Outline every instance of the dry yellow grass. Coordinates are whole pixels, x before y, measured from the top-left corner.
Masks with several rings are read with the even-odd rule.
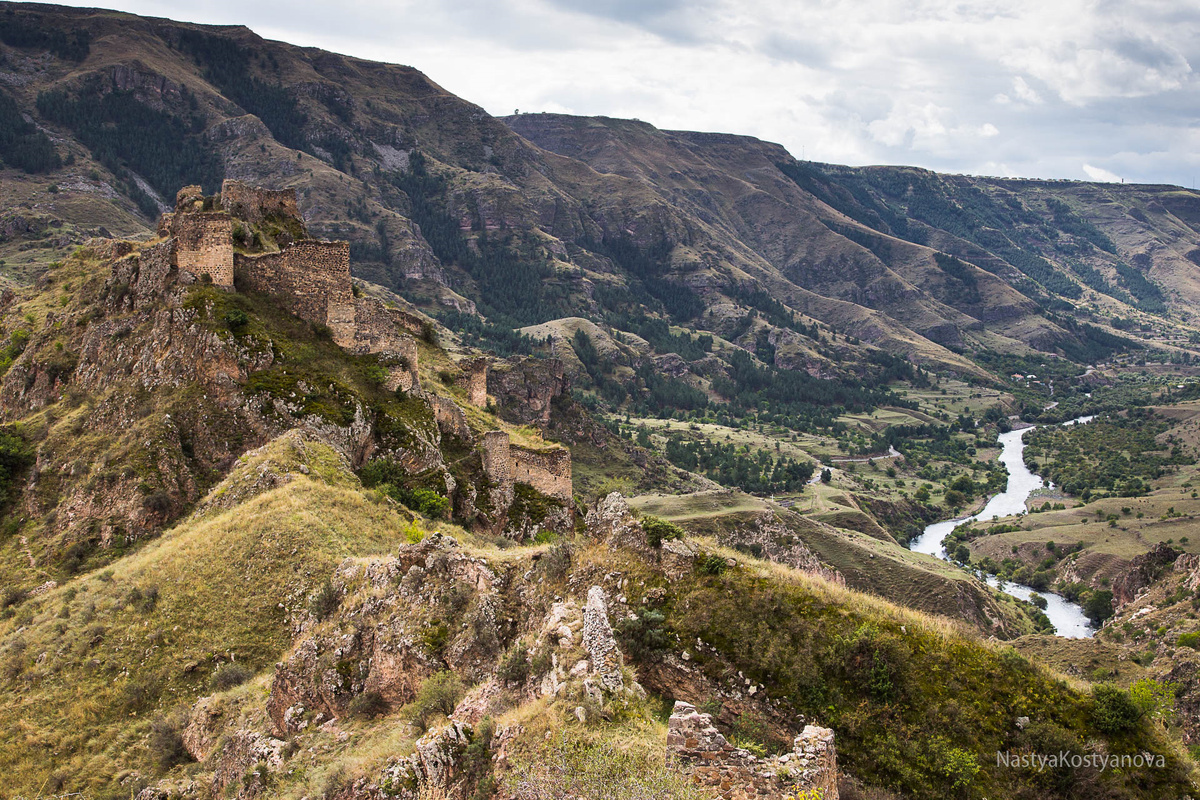
[[[372,502],[361,490],[298,474],[291,482],[253,498],[232,509],[185,522],[106,571],[86,575],[22,605],[18,614],[0,626],[6,669],[0,688],[0,768],[12,790],[34,791],[56,770],[88,775],[89,784],[101,788],[118,771],[140,766],[146,728],[153,712],[202,694],[210,672],[220,663],[235,659],[257,670],[271,665],[289,644],[288,609],[304,608],[309,595],[345,556],[386,552],[395,547],[406,522],[387,505]],[[44,757],[47,747],[58,754],[52,762]],[[44,651],[54,658],[36,659]]]

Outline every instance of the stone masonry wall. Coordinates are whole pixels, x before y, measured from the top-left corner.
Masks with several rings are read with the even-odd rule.
[[[483,358],[475,358],[461,363],[460,367],[462,371],[456,380],[456,384],[466,390],[468,397],[468,402],[475,407],[484,408],[487,404],[487,390],[488,360]]]
[[[426,321],[414,314],[409,313],[401,309],[388,309],[388,312],[395,324],[403,330],[415,336],[420,336],[425,335]]]
[[[253,187],[236,180],[224,180],[221,190],[221,208],[234,216],[256,224],[269,215],[302,219],[298,207],[295,189],[272,190]]]
[[[175,240],[175,260],[178,268],[198,276],[208,274],[215,285],[232,287],[234,283],[234,272],[232,236],[232,220],[227,214],[220,212],[190,212],[171,215],[168,223],[170,234]]]
[[[800,768],[805,783],[804,788],[818,789],[822,800],[838,800],[838,775],[834,732],[830,729],[812,725],[806,725],[802,732],[794,741],[789,765]]]
[[[491,481],[501,487],[506,485],[511,488],[513,481],[511,470],[511,447],[509,434],[502,431],[489,431],[483,434],[483,449],[482,456],[484,472]]]
[[[358,297],[355,301],[355,342],[352,349],[357,353],[374,353],[401,363],[389,364],[389,377],[385,386],[390,392],[399,388],[407,392],[419,387],[419,352],[416,341],[404,332],[402,327],[398,325],[392,309],[388,309],[382,302],[374,298]]]
[[[253,256],[237,255],[235,266],[236,279],[239,288],[267,293],[286,299],[288,309],[300,317],[329,327],[337,344],[344,347],[353,347],[355,340],[355,305],[350,279],[348,242],[301,240],[279,252]]]
[[[513,481],[528,484],[543,494],[560,500],[570,506],[572,499],[571,457],[569,450],[562,448],[543,450],[533,450],[514,445],[510,447],[511,459],[510,473]]]
[[[514,483],[511,471],[511,448],[509,435],[502,431],[487,431],[482,438],[482,459],[484,473],[494,486],[490,491],[490,499],[494,508],[507,509],[511,506],[514,496]]]
[[[697,711],[693,705],[677,700],[668,724],[667,749],[668,762],[691,776],[696,784],[716,789],[723,800],[780,800],[804,790],[818,789],[821,800],[838,800],[836,755],[833,731],[810,725],[795,739],[793,752],[778,757],[759,758],[746,750],[734,747],[712,724],[711,716]]]

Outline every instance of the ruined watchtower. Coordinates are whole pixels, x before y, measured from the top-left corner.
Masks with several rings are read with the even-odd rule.
[[[484,358],[474,358],[460,363],[461,371],[455,380],[456,385],[466,390],[468,402],[475,407],[484,408],[487,404],[487,390],[488,360]]]
[[[234,180],[225,180],[220,195],[205,197],[200,186],[186,186],[177,193],[175,210],[161,217],[157,231],[165,240],[160,246],[170,252],[170,265],[197,278],[210,280],[214,285],[270,295],[282,307],[301,318],[328,328],[335,343],[354,352],[380,354],[389,369],[388,388],[409,391],[419,387],[416,344],[410,329],[424,324],[374,299],[355,296],[350,273],[350,250],[348,242],[310,238],[298,207],[296,191],[262,189]],[[474,384],[472,398],[486,397],[486,377]]]
[[[213,198],[205,198],[200,186],[187,186],[177,193],[175,211],[163,215],[158,224],[158,234],[171,240],[171,259],[175,266],[198,277],[208,276],[214,285],[229,287],[234,286],[234,256],[232,236],[232,218],[218,208]]]

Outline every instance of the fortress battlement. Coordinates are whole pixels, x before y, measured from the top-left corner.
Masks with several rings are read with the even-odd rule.
[[[298,207],[296,191],[294,189],[272,190],[249,186],[241,181],[225,180],[222,184],[220,197],[222,210],[237,218],[256,224],[270,217],[302,219]]]
[[[168,246],[173,267],[221,287],[272,295],[285,309],[308,321],[328,327],[336,344],[353,352],[385,354],[395,362],[387,385],[410,389],[417,386],[417,345],[410,335],[421,322],[386,307],[378,300],[355,297],[351,278],[349,242],[309,239],[298,206],[296,191],[262,189],[234,180],[225,180],[219,195],[205,196],[200,186],[186,186],[177,193],[174,211],[163,214],[156,229]],[[259,225],[269,221],[275,231],[282,227],[287,233],[276,238],[280,249],[248,254],[235,247],[234,232],[238,228],[240,242],[245,243],[247,226],[257,246]]]

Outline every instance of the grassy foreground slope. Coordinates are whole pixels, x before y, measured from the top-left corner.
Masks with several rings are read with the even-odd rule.
[[[704,641],[793,708],[834,728],[838,735],[839,758],[847,770],[865,782],[914,797],[1168,797],[1187,784],[1187,762],[1167,753],[1163,769],[1112,775],[1085,768],[1042,772],[1005,769],[996,763],[996,752],[1084,752],[1135,753],[1141,746],[1172,749],[1149,725],[1132,726],[1122,732],[1100,732],[1103,709],[1081,686],[1073,686],[1019,656],[1011,648],[987,645],[940,618],[932,618],[771,565],[732,572],[719,578],[685,582],[677,591],[669,620],[683,641]],[[1024,715],[1031,719],[1024,728],[1017,721]]]
[[[121,776],[146,761],[146,742],[154,712],[189,703],[205,691],[215,669],[235,661],[257,671],[271,665],[289,645],[288,610],[306,605],[310,593],[323,584],[341,558],[391,550],[405,524],[395,510],[368,500],[331,448],[289,435],[250,455],[209,497],[215,500],[227,492],[240,492],[244,502],[189,519],[137,553],[115,562],[110,569],[82,576],[20,605],[0,627],[3,673],[0,677],[0,771],[6,791],[68,785],[91,792],[115,785]],[[283,484],[260,495],[245,487],[269,472],[281,476]]]
[[[691,539],[695,559],[672,565],[641,537],[620,541],[597,539],[597,530],[558,545],[503,548],[466,536],[460,544],[408,544],[422,534],[399,510],[364,493],[331,450],[289,434],[247,457],[193,517],[103,573],[86,575],[22,603],[0,631],[4,670],[0,678],[0,767],[8,792],[84,791],[98,797],[124,797],[155,781],[186,788],[183,797],[227,796],[356,797],[442,718],[470,688],[479,732],[479,705],[494,722],[495,737],[472,734],[475,751],[505,740],[509,759],[470,780],[507,798],[513,775],[544,770],[564,747],[631,768],[662,771],[663,711],[674,698],[706,703],[738,740],[767,753],[788,740],[800,716],[835,728],[843,769],[867,785],[913,797],[1179,797],[1189,791],[1190,762],[1147,720],[1107,725],[1106,707],[1081,686],[1070,684],[997,644],[984,643],[959,625],[899,607],[788,568]],[[646,698],[588,700],[581,679],[564,675],[578,652],[538,636],[556,601],[579,608],[592,585],[604,586],[626,663],[650,693]],[[337,661],[337,673],[368,676],[339,688],[335,721],[286,733],[276,763],[237,765],[227,749],[250,736],[280,735],[266,720],[271,670],[322,651]],[[1047,774],[996,767],[996,750],[1062,750],[1161,754],[1163,768],[1109,772],[1074,768]],[[194,718],[199,707],[221,711],[226,727],[201,762],[164,752],[164,720]],[[353,643],[388,635],[400,631],[414,668],[372,678],[372,655]],[[233,690],[211,680],[234,660],[259,676]],[[437,565],[448,561],[473,574],[486,567],[496,580],[466,579]],[[662,773],[659,797],[695,796]],[[539,688],[550,673],[568,686],[548,696]],[[491,628],[478,615],[490,603],[498,604]],[[292,680],[326,681],[319,669]],[[426,563],[419,579],[402,565]]]

